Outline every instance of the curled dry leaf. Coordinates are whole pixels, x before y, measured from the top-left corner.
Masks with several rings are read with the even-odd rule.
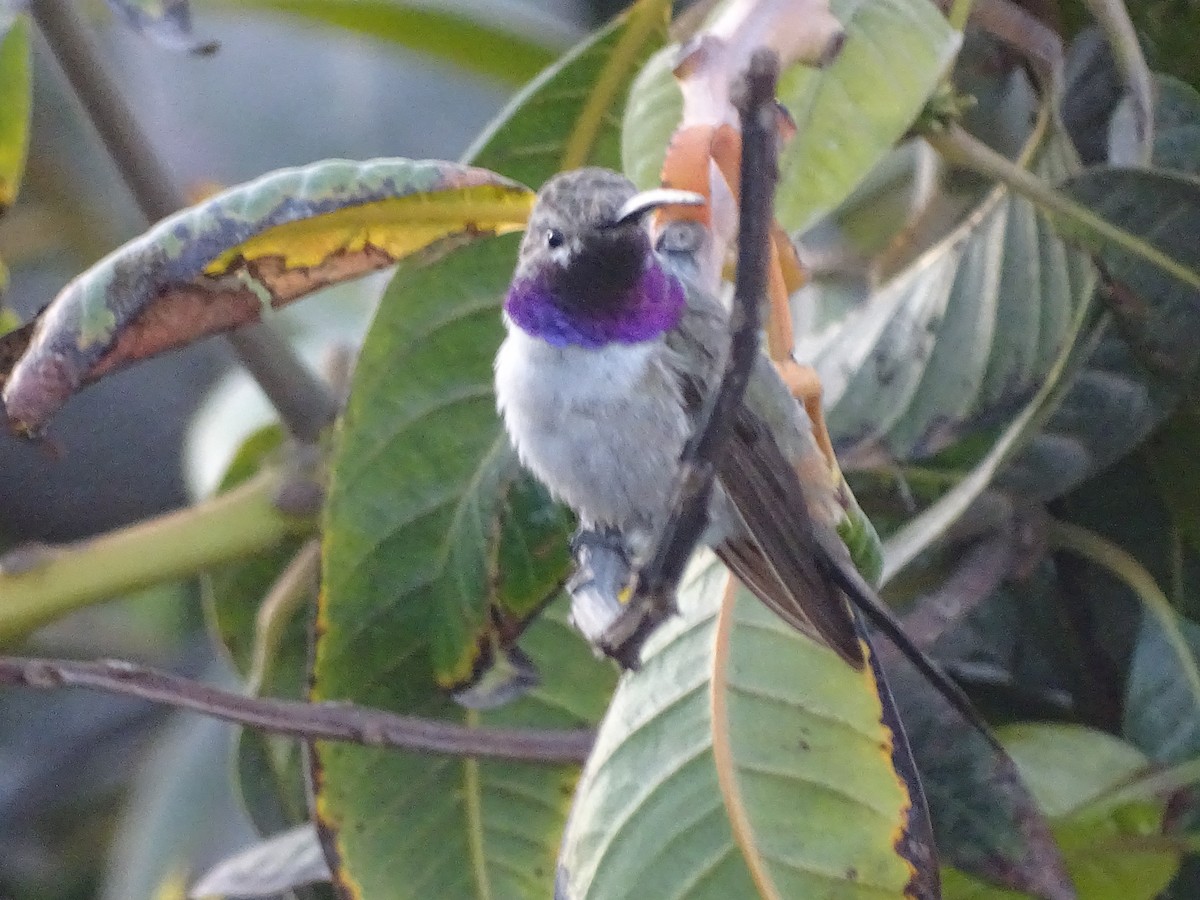
[[[25,433],[38,431],[79,387],[129,363],[244,324],[315,290],[380,269],[449,239],[463,239],[521,229],[533,196],[527,188],[486,170],[446,162],[382,159],[361,163],[334,160],[276,172],[165,219],[143,235],[120,248],[69,283],[42,314],[29,336],[29,345],[7,378],[3,397],[11,425]]]

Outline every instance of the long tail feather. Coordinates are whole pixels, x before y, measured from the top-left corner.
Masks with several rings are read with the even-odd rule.
[[[743,407],[719,472],[720,484],[743,520],[762,561],[732,540],[718,554],[763,602],[806,633],[815,633],[850,662],[861,668],[863,662],[848,601],[909,660],[948,702],[994,746],[999,747],[989,728],[962,690],[935,661],[910,641],[898,620],[854,567],[835,533],[813,521],[800,479],[764,425],[749,409]]]

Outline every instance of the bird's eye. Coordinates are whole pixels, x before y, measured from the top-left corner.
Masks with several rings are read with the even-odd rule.
[[[545,235],[547,246],[552,249],[560,248],[565,242],[565,238],[563,234],[559,229],[552,228],[547,230]]]

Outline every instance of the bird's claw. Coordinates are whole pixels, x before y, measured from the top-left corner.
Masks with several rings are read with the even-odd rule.
[[[616,529],[607,527],[598,529],[580,527],[570,538],[570,547],[572,555],[578,564],[582,564],[591,551],[605,552],[618,554],[628,567],[628,550],[623,535]]]
[[[600,653],[615,660],[625,669],[637,669],[640,665],[640,653],[647,639],[676,609],[673,597],[661,597],[651,593],[638,594],[635,589],[634,572],[622,534],[614,530],[581,530],[572,537],[571,546],[576,568],[565,585],[571,600],[571,617],[575,626]]]
[[[632,599],[621,611],[595,643],[602,652],[627,670],[636,670],[640,668],[642,650],[646,642],[662,623],[678,611],[673,598],[639,594],[635,592]]]

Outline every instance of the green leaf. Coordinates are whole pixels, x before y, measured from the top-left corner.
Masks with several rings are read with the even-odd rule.
[[[492,360],[501,335],[499,304],[515,258],[516,240],[504,237],[471,245],[423,269],[401,269],[385,296],[360,357],[335,462],[326,520],[325,581],[319,615],[312,698],[350,700],[400,711],[464,720],[557,727],[578,726],[599,717],[612,677],[558,615],[543,614],[522,643],[541,668],[545,684],[523,700],[481,716],[449,703],[441,688],[466,683],[541,604],[555,594],[567,564],[567,522],[541,489],[519,473],[500,431],[492,395]],[[319,744],[318,811],[327,842],[336,847],[337,875],[354,897],[546,896],[552,881],[552,860],[574,769],[443,759]],[[417,842],[410,838],[414,815],[430,825]],[[386,804],[379,804],[381,784],[397,786]]]
[[[537,187],[560,169],[591,165],[619,168],[620,112],[624,107],[625,95],[638,68],[665,41],[670,3],[665,0],[639,0],[630,10],[574,48],[519,93],[472,145],[463,158],[475,165],[487,167],[523,183]]]
[[[879,650],[922,780],[941,862],[997,885],[1025,891],[1037,897],[1067,900],[1074,897],[1066,867],[1046,821],[1012,760],[997,750],[911,667],[898,661],[896,651],[884,645]]]
[[[1153,134],[1152,163],[1157,168],[1193,175],[1200,175],[1200,160],[1196,151],[1200,144],[1200,92],[1188,84],[1166,75],[1154,75],[1155,101],[1153,112]],[[1132,98],[1126,98],[1114,112],[1109,130],[1109,163],[1123,165],[1137,164],[1136,129]]]
[[[1128,676],[1124,709],[1123,734],[1157,762],[1180,763],[1200,757],[1200,699],[1180,663],[1176,646],[1160,622],[1147,614],[1143,619]],[[1200,626],[1179,617],[1177,625],[1194,661],[1200,648]]]
[[[1200,355],[1200,267],[1200,246],[1193,238],[1200,230],[1200,178],[1170,172],[1138,169],[1096,168],[1077,175],[1061,187],[1070,197],[1090,208],[1125,238],[1121,243],[1089,222],[1057,220],[1062,230],[1091,246],[1100,256],[1114,281],[1124,290],[1116,298],[1122,330],[1140,357],[1154,370],[1182,380],[1193,372]]]
[[[314,769],[318,823],[342,896],[375,900],[394,898],[542,898],[552,895],[554,855],[578,772],[575,766],[488,762],[319,743],[315,748]],[[557,603],[541,615],[528,631],[522,643],[545,677],[544,684],[510,705],[483,713],[467,711],[440,697],[429,681],[427,656],[414,640],[402,647],[380,642],[369,656],[363,640],[353,660],[321,653],[313,699],[343,698],[355,692],[413,714],[481,724],[553,728],[577,727],[598,721],[612,688],[612,670],[597,663],[566,622],[565,606]],[[392,633],[393,623],[375,614],[367,628]],[[342,626],[330,623],[323,645]]]
[[[529,189],[487,171],[446,162],[385,159],[361,163],[326,161],[302,168],[282,170],[225,192],[200,205],[167,218],[75,278],[44,311],[27,353],[10,374],[3,396],[10,419],[24,429],[39,430],[78,387],[132,361],[259,318],[263,313],[324,287],[383,268],[449,238],[511,231],[521,228],[533,200]]]
[[[1088,810],[1093,800],[1145,768],[1147,760],[1133,748],[1108,735],[1077,726],[1049,725],[1024,725],[1001,730],[1001,737],[1045,813],[1051,818],[1079,897],[1089,900],[1152,900],[1170,881],[1179,865],[1182,850],[1169,842],[1152,840],[1161,835],[1165,803],[1133,803],[1100,815]],[[996,900],[1013,897],[1013,893],[986,887],[964,876],[951,873],[944,882],[946,900]]]
[[[4,13],[0,12],[0,214],[15,201],[22,178],[28,147],[32,93],[30,50],[30,23],[27,15],[18,15],[6,22]]]
[[[935,6],[925,0],[831,0],[831,11],[844,27],[847,37],[839,57],[823,69],[794,66],[780,79],[779,96],[796,121],[799,133],[782,152],[776,207],[777,219],[790,231],[801,232],[845,198],[911,125],[957,53],[959,38]],[[657,185],[667,144],[680,118],[682,99],[670,71],[673,48],[658,55],[635,85],[626,114],[622,153],[626,172],[641,187]]]
[[[904,461],[927,458],[979,429],[978,425],[1025,398],[1042,383],[1062,351],[1076,336],[1082,310],[1086,308],[1096,279],[1088,258],[1060,241],[1032,203],[997,185],[947,234],[838,321],[835,328],[801,345],[801,354],[811,359],[822,379],[829,426],[839,452],[845,459],[880,457]],[[1034,172],[1054,181],[1075,170],[1078,164],[1068,140],[1044,113],[1024,149]],[[809,299],[824,303],[819,282]]]
[[[517,628],[557,590],[565,572],[567,520],[531,482],[524,479],[500,429],[492,393],[492,361],[502,335],[499,307],[516,254],[516,241],[508,237],[472,245],[424,269],[401,270],[386,293],[358,361],[353,388],[336,454],[326,520],[325,575],[316,678],[342,679],[343,654],[365,675],[353,645],[395,631],[391,652],[404,656],[420,646],[442,687],[459,687],[471,682],[488,660],[494,627]],[[498,581],[500,554],[523,554],[522,566],[537,577]],[[526,513],[517,541],[505,541],[504,521],[514,506]],[[381,620],[371,635],[362,633],[364,617]],[[360,702],[379,705],[377,698],[351,694]],[[384,684],[377,685],[386,698],[393,692]],[[520,584],[521,596],[505,591]]]
[[[784,625],[742,588],[723,601],[727,573],[712,563],[694,566],[679,595],[681,616],[665,624],[647,646],[642,669],[623,678],[582,778],[560,857],[561,896],[570,900],[634,897],[906,897],[930,873],[920,870],[920,830],[907,787],[893,768],[893,735],[881,721],[883,713],[872,673],[853,670],[833,652]]]
[[[907,522],[884,542],[885,562],[882,579],[885,583],[913,562],[921,552],[936,542],[988,487],[1007,464],[1018,455],[1057,406],[1064,393],[1064,381],[1079,365],[1088,348],[1087,341],[1080,341],[1090,306],[1085,302],[1077,305],[1054,358],[1032,398],[1008,422],[981,455],[971,445],[971,463],[959,480],[934,503]],[[1060,294],[1048,298],[1049,302],[1065,302]]]
[[[336,27],[373,39],[388,42],[511,84],[522,84],[553,62],[569,33],[565,27],[555,28],[545,15],[536,18],[524,5],[491,1],[487,4],[408,2],[397,0],[211,0],[207,5],[234,8],[238,13],[264,11],[278,13],[307,22]]]

